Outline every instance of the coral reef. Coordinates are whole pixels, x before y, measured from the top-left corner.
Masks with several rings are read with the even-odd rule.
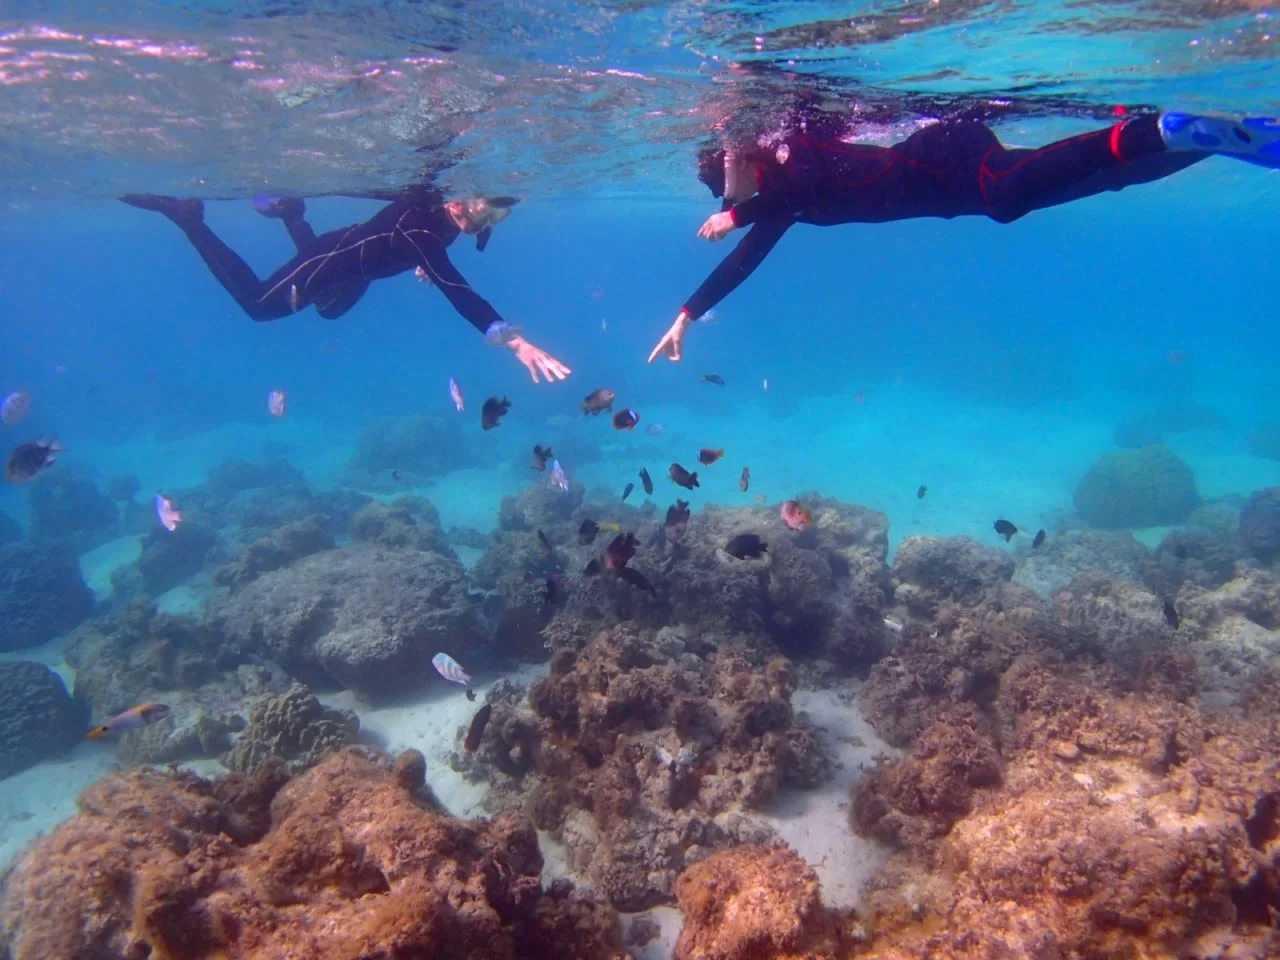
[[[29,537],[34,541],[67,539],[71,541],[77,552],[83,552],[118,535],[119,514],[115,502],[98,488],[87,469],[74,465],[60,465],[60,469],[46,474],[30,487],[31,528]]]
[[[895,601],[920,616],[929,617],[936,613],[944,601],[977,605],[989,591],[1012,578],[1015,568],[1014,559],[1002,550],[982,545],[967,537],[946,538],[908,537],[900,546],[895,556],[892,571]]]
[[[154,525],[143,539],[141,553],[135,563],[143,591],[152,596],[159,596],[194,576],[207,564],[215,560],[219,552],[220,542],[216,532],[200,523],[184,521],[174,532]]]
[[[305,479],[297,467],[286,460],[256,461],[228,458],[210,470],[204,487],[216,501],[226,502],[248,491],[262,489],[280,490],[290,488],[306,490]]]
[[[359,435],[351,462],[352,468],[374,474],[386,470],[397,469],[425,477],[441,475],[468,465],[462,429],[457,418],[419,414],[374,422]]]
[[[240,551],[232,561],[218,568],[214,575],[214,584],[235,589],[253,581],[263,574],[285,567],[297,560],[336,547],[335,541],[318,516],[312,516],[304,520],[284,525],[266,536],[254,541]]]
[[[834,960],[848,955],[848,943],[843,943],[837,919],[822,906],[818,879],[813,870],[796,853],[784,847],[741,847],[714,853],[704,861],[688,868],[680,877],[675,890],[685,921],[672,960]]]
[[[1136,449],[1113,451],[1102,456],[1088,471],[1076,487],[1073,497],[1075,507],[1084,523],[1101,528],[1132,528],[1178,524],[1183,522],[1200,503],[1193,474],[1188,466],[1165,446],[1147,445]]]
[[[83,736],[88,727],[88,716],[83,705],[70,697],[60,677],[42,664],[28,661],[0,662],[0,761],[0,779],[8,777],[70,748]]]
[[[1280,557],[1280,487],[1270,487],[1254,492],[1249,498],[1239,515],[1238,537],[1244,551],[1267,566]]]
[[[1195,659],[1206,695],[1213,694],[1234,699],[1280,657],[1280,579],[1264,571],[1251,568],[1211,591],[1187,584],[1178,594],[1176,605],[1181,620],[1177,635],[1177,647],[1189,652]]]
[[[617,915],[560,887],[544,894],[536,834],[528,821],[513,816],[465,823],[431,808],[424,789],[422,755],[403,755],[398,761],[351,747],[288,783],[276,765],[249,779],[237,774],[211,783],[190,775],[167,776],[145,769],[109,778],[89,788],[80,800],[80,813],[31,846],[4,879],[0,908],[0,951],[16,960],[62,957],[156,957],[189,960],[217,955],[268,960],[308,957],[466,957],[474,960],[620,960],[625,957]]]
[[[829,766],[814,731],[794,718],[790,702],[793,685],[789,663],[746,646],[709,647],[670,629],[655,633],[617,626],[594,639],[581,653],[562,648],[552,660],[550,675],[535,684],[528,695],[535,717],[506,702],[497,702],[477,755],[496,785],[488,801],[498,809],[510,807],[530,810],[540,828],[554,831],[565,842],[570,863],[618,908],[632,911],[671,901],[679,872],[715,848],[768,838],[768,830],[742,812],[769,804],[782,784],[812,787],[829,775]]]
[[[392,506],[375,502],[364,507],[353,518],[349,527],[353,541],[372,543],[386,547],[431,551],[456,559],[441,526],[438,513],[431,503],[422,497],[401,497]]]
[[[319,763],[331,754],[353,742],[359,731],[359,719],[354,712],[324,707],[304,685],[295,685],[282,694],[262,697],[255,701],[250,711],[247,728],[222,760],[229,769],[253,775],[266,768],[273,759],[280,759],[291,774],[296,774]]]
[[[266,573],[215,604],[208,613],[209,624],[242,651],[274,660],[297,679],[316,688],[348,687],[374,697],[421,687],[432,674],[432,655],[444,649],[465,662],[468,651],[481,640],[480,620],[468,594],[464,568],[457,560],[433,552],[354,545],[304,558],[284,568]]]
[[[1235,575],[1237,561],[1242,559],[1238,540],[1217,532],[1198,529],[1172,530],[1162,540],[1140,578],[1157,594],[1164,597],[1174,597],[1183,584],[1188,582],[1206,589],[1213,589],[1225,583]]]
[[[66,542],[16,543],[0,547],[0,632],[0,650],[14,650],[37,646],[76,626],[94,611],[94,596],[84,582],[76,554]]]
[[[1016,557],[1017,567],[1012,579],[1035,590],[1044,597],[1067,585],[1080,572],[1093,572],[1117,579],[1141,580],[1152,561],[1150,551],[1126,532],[1071,530],[1062,535],[1049,538],[1040,548],[1020,548]]]

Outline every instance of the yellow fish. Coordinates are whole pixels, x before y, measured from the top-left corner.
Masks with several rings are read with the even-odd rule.
[[[166,705],[155,703],[144,703],[131,708],[123,712],[89,731],[87,739],[96,739],[109,734],[118,734],[138,729],[163,719],[171,714],[171,709]]]
[[[614,532],[618,532],[622,529],[619,524],[614,522],[599,522],[598,525],[599,529],[603,531]]]

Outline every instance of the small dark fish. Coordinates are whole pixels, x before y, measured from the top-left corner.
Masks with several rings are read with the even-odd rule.
[[[612,421],[615,429],[624,430],[631,430],[637,425],[640,419],[640,415],[630,407],[615,414]]]
[[[717,374],[707,374],[702,376],[702,381],[721,386],[725,386],[725,382],[721,376]]]
[[[583,571],[583,575],[587,577],[595,577],[601,572],[602,566],[599,558],[593,558],[586,566]]]
[[[591,519],[587,519],[582,522],[578,532],[578,538],[580,545],[588,545],[592,543],[596,537],[599,531],[599,527],[597,523]]]
[[[922,499],[926,496],[927,490],[927,486],[923,485],[919,485],[917,492],[917,499]]]
[[[554,459],[554,454],[551,448],[535,445],[533,449],[532,460],[532,465],[533,469],[539,472],[544,472],[548,461]]]
[[[482,409],[482,429],[486,431],[498,427],[501,419],[510,410],[511,402],[505,397],[499,399],[495,397],[490,397],[484,403]]]
[[[723,457],[724,453],[724,449],[701,448],[699,454],[699,462],[705,465],[711,465],[715,463]]]
[[[1046,539],[1046,531],[1042,529],[1037,532],[1032,543],[1032,549],[1037,549],[1043,545]]]
[[[1178,629],[1180,623],[1180,619],[1172,600],[1166,598],[1163,602],[1162,609],[1164,617],[1169,626],[1174,629]]]
[[[474,690],[468,688],[465,692],[466,699],[471,702],[474,702],[476,699],[476,694]]]
[[[745,533],[737,536],[730,540],[724,548],[726,552],[737,559],[754,558],[762,557],[767,551],[767,542],[754,533]]]
[[[677,541],[683,536],[690,518],[689,505],[687,501],[677,500],[675,505],[668,508],[664,524],[664,531],[667,539],[673,542]]]
[[[12,450],[5,467],[5,476],[8,481],[15,483],[23,483],[32,480],[36,475],[56,463],[57,455],[62,449],[56,442],[39,441],[20,444]]]
[[[749,491],[750,477],[750,472],[749,467],[744,466],[741,473],[739,483],[740,491],[745,492]]]
[[[548,551],[553,551],[554,548],[547,537],[544,532],[539,529],[536,532],[539,540]]]
[[[616,395],[614,391],[604,388],[600,388],[593,391],[585,397],[581,406],[585,415],[597,415],[607,410],[611,410]]]
[[[604,559],[605,566],[610,569],[619,570],[625,567],[634,555],[638,542],[634,533],[626,532],[617,535],[605,550]]]
[[[628,482],[624,488],[621,498],[624,501],[628,499],[634,488],[634,483]]]
[[[994,531],[1005,538],[1006,542],[1011,541],[1012,537],[1018,533],[1017,527],[1012,523],[1003,519],[994,522]]]
[[[398,482],[403,479],[401,472],[397,469],[392,469],[391,473],[392,479]]]
[[[678,463],[672,463],[669,469],[669,474],[672,481],[678,485],[687,489],[692,489],[700,486],[699,485],[696,472],[690,473]]]
[[[565,593],[565,585],[563,579],[557,575],[552,575],[546,578],[543,597],[544,601],[547,605],[555,605],[564,599]]]
[[[654,490],[653,483],[647,469],[643,468],[639,471],[639,475],[644,491],[648,495],[652,495]]]
[[[628,567],[624,567],[617,570],[618,576],[629,584],[656,596],[656,591],[652,584],[641,574],[637,571]]]
[[[469,726],[464,742],[464,747],[467,752],[473,753],[479,748],[487,725],[491,716],[492,708],[491,704],[485,704],[474,715]]]

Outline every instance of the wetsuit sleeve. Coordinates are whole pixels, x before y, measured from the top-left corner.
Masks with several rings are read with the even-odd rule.
[[[748,278],[774,247],[794,221],[787,217],[773,217],[755,223],[730,254],[724,259],[685,303],[684,310],[691,320],[696,320],[731,293]]]
[[[793,212],[804,208],[807,204],[807,198],[797,191],[775,188],[755,195],[742,202],[735,204],[729,209],[734,225],[738,227],[746,227],[767,219],[786,218],[789,222]]]
[[[483,334],[494,322],[502,322],[502,318],[491,304],[477,293],[463,277],[449,259],[446,249],[436,240],[414,243],[422,257],[422,266],[430,278],[450,302],[456,311]]]

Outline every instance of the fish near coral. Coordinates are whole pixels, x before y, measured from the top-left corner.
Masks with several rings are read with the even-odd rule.
[[[783,524],[792,530],[802,531],[812,524],[812,512],[797,500],[787,500],[781,505],[779,514]]]
[[[539,472],[544,472],[548,461],[554,459],[554,455],[551,447],[544,447],[535,444],[532,456],[532,468]]]
[[[676,504],[668,508],[664,523],[664,533],[668,541],[675,542],[682,538],[686,530],[690,517],[689,502],[677,499]]]
[[[491,716],[492,708],[491,704],[485,704],[476,712],[471,721],[464,742],[464,749],[470,753],[474,753],[481,744],[484,732]]]
[[[737,559],[760,558],[767,552],[767,542],[754,533],[744,533],[734,537],[724,547],[725,552]]]
[[[676,484],[687,489],[698,488],[699,484],[696,472],[691,473],[677,463],[672,463],[669,468],[669,475],[672,481]]]
[[[18,445],[12,451],[6,463],[5,472],[6,479],[13,483],[26,483],[56,462],[57,454],[63,449],[55,442],[37,441]]]
[[[622,430],[631,430],[637,425],[640,419],[640,415],[632,409],[628,408],[615,414],[612,421],[615,429]]]
[[[645,467],[640,469],[639,475],[644,491],[646,495],[652,495],[654,491],[653,483],[650,475]]]
[[[593,391],[585,397],[581,407],[585,416],[590,415],[594,416],[611,409],[616,396],[614,391],[604,388],[600,388]]]
[[[509,412],[512,403],[505,397],[501,398],[491,397],[484,402],[482,409],[482,429],[486,431],[498,427],[502,418]]]
[[[604,563],[607,568],[617,570],[625,567],[635,553],[638,541],[633,533],[619,533],[606,548],[604,555]]]
[[[167,705],[155,703],[146,703],[130,708],[91,730],[86,734],[87,739],[96,739],[109,735],[117,735],[142,728],[170,716],[171,710]]]
[[[436,654],[432,660],[432,665],[441,676],[447,680],[464,686],[469,685],[471,679],[458,662],[448,654],[442,652]]]

